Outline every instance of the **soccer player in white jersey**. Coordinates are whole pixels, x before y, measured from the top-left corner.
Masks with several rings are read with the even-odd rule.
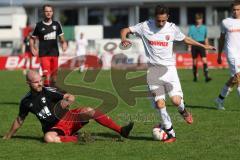
[[[237,90],[240,97],[240,42],[239,44],[240,36],[240,0],[235,0],[232,4],[231,6],[232,10],[232,17],[227,18],[222,21],[221,29],[221,33],[219,41],[219,45],[218,58],[217,60],[220,65],[222,62],[221,55],[224,48],[225,52],[228,62],[231,75],[230,79],[228,80],[222,89],[217,99],[215,100],[217,109],[224,110],[225,110],[223,103],[224,103],[224,100],[233,88],[235,86],[237,86]]]
[[[173,104],[177,107],[179,112],[183,117],[188,124],[192,124],[193,122],[192,115],[186,111],[183,98],[183,94],[177,72],[176,67],[176,61],[174,57],[173,50],[173,41],[183,41],[188,44],[201,47],[208,50],[214,49],[214,47],[209,45],[205,45],[197,42],[190,38],[184,35],[176,25],[167,21],[169,16],[169,11],[167,7],[159,5],[155,8],[155,18],[146,21],[127,28],[121,29],[121,45],[124,47],[128,47],[128,45],[131,45],[131,42],[127,40],[127,34],[134,33],[141,38],[145,49],[145,52],[149,62],[149,66],[160,66],[159,68],[165,69],[166,73],[162,76],[157,77],[157,81],[163,81],[172,86],[172,90],[166,92],[164,88],[164,93],[157,95],[156,93],[152,92],[158,88],[166,87],[164,86],[157,86],[148,81],[148,85],[150,90],[151,91],[155,101],[155,106],[159,113],[162,120],[162,125],[167,132],[169,138],[163,142],[170,143],[176,140],[175,132],[174,132],[170,116],[167,112],[165,102],[165,95],[168,94]],[[150,80],[149,74],[153,74],[148,71],[148,78]]]

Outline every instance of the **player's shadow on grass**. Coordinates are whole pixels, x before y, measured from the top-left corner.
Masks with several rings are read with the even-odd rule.
[[[146,141],[154,141],[152,137],[142,136],[129,136],[129,139],[132,140]]]
[[[94,141],[122,141],[120,136],[116,134],[106,133],[91,133],[91,137],[93,137]]]
[[[106,133],[92,133],[91,135],[93,136],[95,140],[99,141],[106,140],[110,140],[108,139],[112,140],[121,141],[120,139],[122,138],[120,136],[116,134]],[[142,136],[129,136],[128,139],[133,140],[149,141],[153,141],[152,137]]]
[[[195,109],[193,108],[200,109],[205,109],[212,110],[216,110],[216,108],[214,107],[205,106],[195,105],[186,105],[186,108],[191,108]]]
[[[41,137],[25,136],[18,136],[20,135],[12,137],[12,139],[18,139],[27,140],[31,140],[36,141],[43,142],[43,138]]]
[[[19,102],[0,102],[0,106],[3,105],[19,105]]]

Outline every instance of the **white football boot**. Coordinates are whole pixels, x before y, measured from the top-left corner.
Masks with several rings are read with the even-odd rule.
[[[223,103],[224,101],[218,98],[216,98],[215,101],[216,108],[219,110],[225,110]]]

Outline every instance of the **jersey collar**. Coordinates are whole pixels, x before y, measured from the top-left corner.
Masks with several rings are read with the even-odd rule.
[[[53,21],[52,20],[49,22],[45,22],[43,19],[42,23],[46,25],[51,25]]]

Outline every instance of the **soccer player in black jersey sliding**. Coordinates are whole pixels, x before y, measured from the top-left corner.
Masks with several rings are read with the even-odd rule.
[[[22,125],[25,119],[29,112],[33,113],[40,121],[42,126],[42,130],[44,134],[44,141],[48,143],[74,142],[79,141],[76,132],[89,122],[90,119],[94,119],[98,123],[117,132],[122,136],[127,138],[129,134],[133,127],[133,123],[131,122],[127,125],[123,127],[116,124],[111,118],[104,114],[99,110],[88,107],[76,108],[71,110],[67,109],[70,105],[74,103],[75,97],[68,93],[63,94],[57,91],[51,87],[43,87],[42,77],[36,72],[31,70],[27,73],[26,78],[27,84],[29,85],[30,89],[29,93],[21,100],[20,105],[19,113],[17,117],[14,121],[9,131],[2,139],[10,139]]]
[[[44,83],[45,86],[54,86],[56,80],[58,65],[58,58],[59,54],[58,45],[58,36],[63,50],[64,52],[67,48],[67,45],[65,40],[63,34],[62,28],[59,22],[53,20],[53,6],[49,5],[44,5],[43,7],[43,11],[44,19],[36,24],[36,25],[30,40],[30,47],[31,51],[34,56],[39,56],[40,60],[40,64],[42,69],[44,78],[45,78]],[[39,46],[37,49],[36,45],[36,41],[39,40]]]

